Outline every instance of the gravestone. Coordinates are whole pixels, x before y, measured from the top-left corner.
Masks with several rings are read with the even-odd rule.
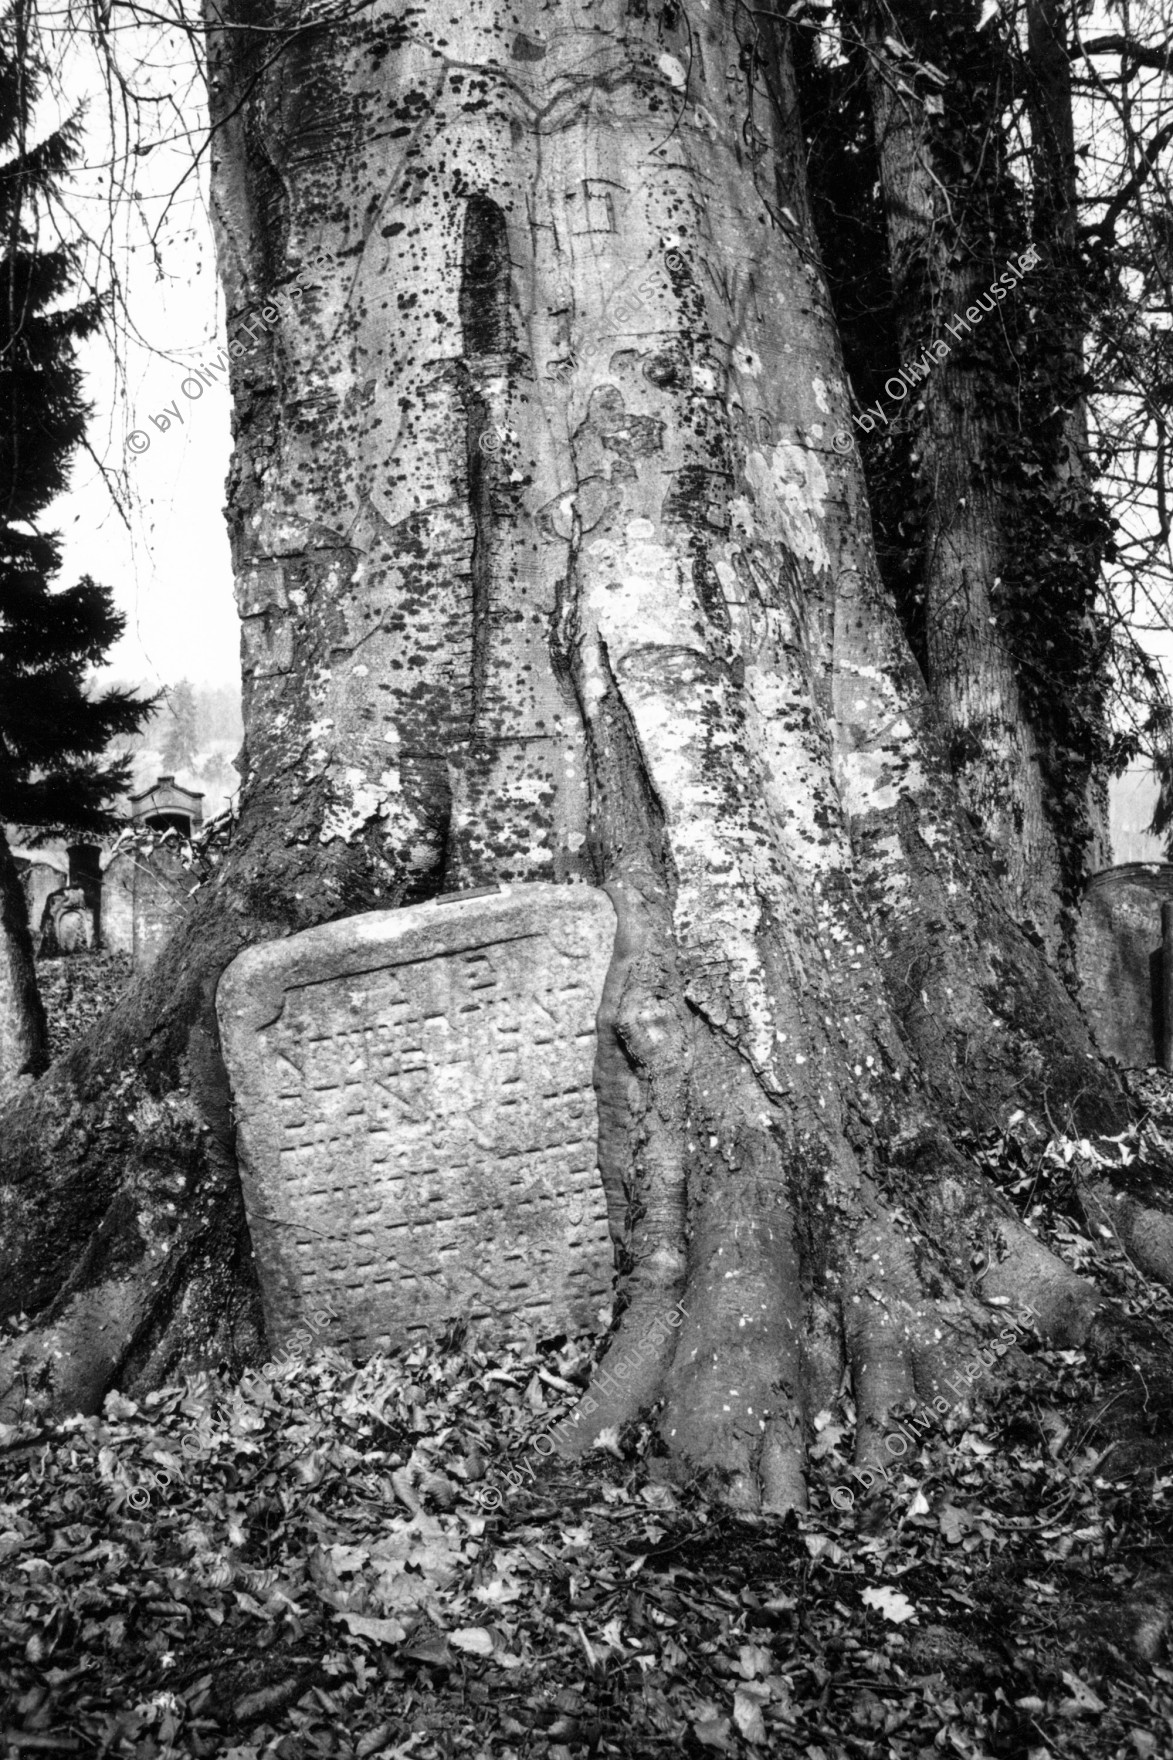
[[[127,840],[113,855],[103,875],[102,942],[107,951],[130,953],[135,973],[148,970],[189,909],[197,875],[184,861],[185,844],[175,835],[162,839]]]
[[[93,920],[85,901],[85,896],[81,889],[70,889],[66,897],[75,901],[67,904],[56,917],[54,924],[57,948],[62,954],[68,955],[91,949],[94,941]]]
[[[136,869],[140,856],[133,846],[119,848],[114,852],[103,873],[102,926],[101,937],[104,950],[131,955],[134,948],[134,901]]]
[[[607,893],[590,887],[532,883],[348,918],[246,951],[227,968],[217,992],[217,1009],[237,1120],[238,1159],[271,1346],[284,1346],[302,1318],[313,1314],[315,1335],[360,1357],[441,1330],[446,1320],[462,1316],[475,1334],[537,1337],[592,1327],[612,1288],[613,1253],[598,1163],[598,1114],[593,1082],[596,1018],[617,926]]]
[[[1164,1041],[1162,994],[1161,903],[1173,899],[1173,865],[1150,863],[1128,863],[1100,872],[1090,878],[1084,895],[1076,941],[1076,962],[1080,980],[1080,998],[1099,1050],[1126,1067],[1148,1066],[1161,1061]]]
[[[34,858],[20,864],[20,879],[26,902],[29,927],[35,950],[39,948],[46,903],[51,895],[60,889],[65,882],[66,874],[50,861]]]
[[[150,968],[189,910],[197,876],[183,861],[180,844],[175,840],[169,840],[139,854],[134,879],[133,946],[133,968],[136,973]]]
[[[45,1048],[44,1017],[38,999],[32,948],[26,920],[26,902],[16,866],[0,837],[0,1104],[5,1104],[26,1088],[43,1065]]]
[[[80,888],[66,886],[51,894],[46,902],[42,919],[40,943],[41,953],[47,955],[71,955],[93,948],[95,938],[93,918],[88,907],[84,891]]]
[[[102,890],[101,848],[97,844],[80,842],[66,846],[66,854],[69,864],[67,884],[69,889],[82,891],[86,911],[92,925],[91,944],[99,944],[101,940],[101,914]]]

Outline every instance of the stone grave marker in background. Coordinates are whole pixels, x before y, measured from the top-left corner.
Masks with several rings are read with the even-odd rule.
[[[1166,1047],[1162,995],[1162,903],[1173,899],[1173,865],[1131,862],[1100,872],[1090,878],[1083,899],[1075,949],[1081,1000],[1099,1050],[1129,1068],[1160,1063]]]
[[[604,890],[531,883],[348,918],[245,951],[226,969],[217,994],[217,1009],[237,1121],[237,1148],[270,1345],[280,1349],[304,1318],[332,1310],[338,1319],[314,1325],[315,1336],[362,1356],[441,1329],[447,1319],[462,1316],[478,1334],[539,1336],[594,1327],[612,1292],[613,1252],[598,1161],[598,1114],[593,1082],[597,1012],[616,934],[616,913]]]
[[[139,857],[134,877],[132,966],[137,973],[149,969],[190,908],[191,896],[197,877],[185,863],[179,846],[163,842]]]
[[[112,854],[103,872],[102,937],[103,947],[108,951],[132,955],[133,949],[135,872],[140,853],[132,846],[119,846]]]
[[[34,858],[19,864],[21,882],[26,902],[28,922],[35,950],[39,950],[45,907],[50,896],[62,889],[66,882],[66,873],[53,862]]]
[[[183,861],[184,846],[177,838],[151,839],[139,841],[129,840],[116,849],[103,873],[102,942],[106,950],[131,954],[135,973],[150,970],[161,950],[187,914],[198,875]]]
[[[64,887],[50,895],[45,906],[42,922],[40,943],[42,952],[68,955],[91,949],[95,942],[95,929],[93,917],[87,905],[86,894],[80,887]]]

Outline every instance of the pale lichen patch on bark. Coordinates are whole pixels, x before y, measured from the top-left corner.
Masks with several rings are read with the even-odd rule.
[[[794,555],[801,557],[819,571],[830,567],[824,528],[829,483],[818,452],[800,444],[782,440],[767,453],[751,452],[744,471],[754,491],[757,524],[770,537],[784,542]]]
[[[323,814],[319,840],[324,845],[336,838],[349,842],[364,833],[371,822],[388,816],[392,802],[399,793],[398,778],[391,778],[395,785],[372,782],[361,769],[353,766],[333,765],[328,773],[331,793]]]

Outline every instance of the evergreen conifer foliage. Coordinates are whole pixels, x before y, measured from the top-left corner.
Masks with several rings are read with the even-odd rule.
[[[93,299],[62,309],[76,274],[76,251],[68,243],[42,244],[36,224],[57,179],[74,161],[80,148],[77,116],[33,146],[28,144],[38,71],[27,11],[19,2],[0,15],[0,820],[31,830],[101,832],[116,823],[108,802],[127,785],[129,762],[105,756],[112,737],[135,732],[152,707],[121,688],[95,693],[87,682],[88,669],[100,663],[125,626],[108,589],[87,576],[62,591],[50,586],[60,567],[60,540],[36,527],[39,516],[66,485],[69,460],[83,436],[88,415],[74,346],[100,322],[100,301]]]

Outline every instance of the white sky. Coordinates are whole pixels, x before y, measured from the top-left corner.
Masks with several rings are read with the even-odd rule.
[[[134,163],[137,200],[114,219],[113,246],[131,328],[122,341],[121,386],[117,380],[109,336],[98,334],[77,351],[94,411],[88,442],[107,473],[125,473],[129,527],[113,502],[96,460],[80,449],[72,467],[70,491],[45,514],[43,524],[59,528],[64,543],[63,586],[85,573],[111,587],[128,623],[125,635],[110,655],[110,673],[156,685],[180,679],[219,684],[239,681],[238,631],[223,505],[230,448],[229,403],[224,374],[194,402],[183,396],[180,383],[197,362],[212,368],[226,339],[206,194],[206,159],[194,177],[185,128],[199,141],[204,132],[203,95],[185,40],[176,34],[162,52],[153,51],[152,87],[171,94],[155,128],[163,143]],[[94,229],[109,222],[102,171],[110,152],[103,74],[92,51],[68,56],[62,80],[63,109],[87,99],[86,150],[69,193],[70,206]],[[177,405],[183,420],[162,433],[149,419]],[[126,445],[133,429],[150,435],[149,449],[136,458]],[[163,220],[155,249],[149,235]]]

